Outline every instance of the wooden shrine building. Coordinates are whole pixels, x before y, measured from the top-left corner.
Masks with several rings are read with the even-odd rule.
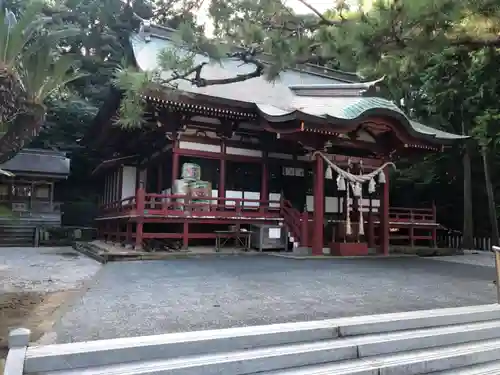
[[[288,70],[281,73],[278,80],[270,83],[263,76],[232,84],[197,87],[186,81],[179,81],[175,98],[158,91],[143,95],[148,108],[141,129],[125,130],[113,125],[121,100],[120,93],[114,90],[96,118],[90,133],[86,137],[86,144],[99,152],[103,162],[93,171],[94,178],[102,182],[101,212],[97,219],[100,235],[107,239],[130,242],[140,247],[146,239],[178,239],[186,247],[200,239],[214,239],[216,228],[254,224],[276,224],[287,232],[293,246],[311,248],[313,254],[322,254],[326,247],[338,254],[366,254],[369,248],[377,248],[381,254],[388,254],[391,230],[391,241],[398,239],[397,232],[412,245],[419,241],[435,244],[438,225],[434,208],[416,209],[391,208],[389,201],[389,172],[397,158],[441,151],[464,137],[444,132],[410,120],[393,102],[374,96],[376,83],[359,83],[357,76],[307,64],[302,70]],[[156,70],[158,53],[167,48],[179,48],[172,39],[173,30],[162,27],[146,25],[130,38],[137,68],[143,71]],[[218,64],[208,64],[203,69],[203,77],[210,79],[228,78],[251,71],[254,67],[229,58]],[[201,182],[188,192],[179,182],[185,177]],[[200,63],[206,57],[198,55],[195,60]],[[192,166],[200,166],[193,174]]]
[[[41,149],[30,149],[26,148],[17,153],[13,158],[0,165],[2,172],[0,176],[0,206],[13,214],[0,218],[0,223],[7,222],[12,222],[14,216],[18,225],[25,223],[52,226],[60,226],[62,217],[61,208],[61,203],[55,201],[54,196],[55,188],[58,183],[68,178],[70,171],[70,160],[64,152]]]

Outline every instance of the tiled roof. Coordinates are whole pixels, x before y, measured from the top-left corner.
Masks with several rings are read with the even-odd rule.
[[[0,164],[0,168],[12,172],[17,175],[29,174],[34,175],[48,175],[56,177],[65,178],[70,174],[70,160],[64,153],[50,150],[34,149],[24,149],[11,159],[3,164]]]
[[[176,82],[180,91],[190,94],[199,94],[246,103],[256,106],[261,115],[271,122],[275,122],[304,114],[331,121],[334,127],[336,120],[353,120],[373,112],[381,111],[390,116],[397,117],[413,136],[440,141],[452,141],[468,137],[448,133],[410,120],[400,108],[390,101],[376,96],[362,96],[363,92],[369,89],[372,83],[366,84],[333,78],[330,71],[326,74],[313,73],[309,71],[288,70],[281,72],[277,80],[270,82],[263,76],[235,83],[202,87],[197,87],[186,81],[180,80]],[[133,34],[130,39],[138,68],[144,71],[157,70],[159,53],[166,49],[177,48],[179,55],[187,51],[180,48],[169,37],[170,29],[162,29],[157,33],[152,27],[146,36],[143,32]],[[202,77],[208,79],[217,79],[228,78],[253,71],[255,67],[250,64],[242,64],[241,61],[227,58],[220,63],[210,63],[203,68]],[[209,60],[206,56],[198,54],[195,58],[195,64]],[[170,77],[171,72],[164,72],[165,78]]]

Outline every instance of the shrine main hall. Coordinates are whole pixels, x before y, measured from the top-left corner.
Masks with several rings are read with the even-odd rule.
[[[397,165],[400,158],[420,158],[429,153],[438,153],[467,137],[445,132],[412,120],[393,102],[378,96],[377,82],[361,82],[356,75],[308,64],[298,69],[287,69],[273,83],[260,76],[236,83],[198,87],[180,80],[174,96],[160,90],[151,90],[143,94],[146,109],[143,126],[127,131],[114,124],[123,95],[113,88],[83,142],[97,152],[102,161],[91,176],[102,185],[101,208],[97,221],[100,237],[141,248],[152,241],[172,241],[185,248],[199,244],[213,243],[217,237],[234,237],[236,232],[265,227],[268,240],[286,237],[285,247],[310,250],[311,254],[365,255],[373,251],[387,256],[390,244],[401,243],[407,246],[436,246],[436,235],[439,225],[434,204],[417,208],[391,207],[389,193],[390,173]],[[182,50],[173,37],[175,30],[147,24],[129,38],[137,69],[141,71],[158,70],[158,54],[166,49]],[[251,72],[256,67],[228,57],[219,64],[206,64],[202,70],[205,79],[224,79]],[[195,55],[195,65],[206,60],[204,55]],[[266,63],[264,54],[260,61]]]

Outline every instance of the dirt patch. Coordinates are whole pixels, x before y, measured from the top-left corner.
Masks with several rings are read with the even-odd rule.
[[[0,294],[0,373],[2,373],[2,362],[6,355],[8,334],[11,329],[21,327],[30,329],[32,333],[31,338],[32,342],[37,340],[46,332],[51,328],[56,317],[58,308],[78,291],[60,291],[51,293],[29,292],[8,293]]]

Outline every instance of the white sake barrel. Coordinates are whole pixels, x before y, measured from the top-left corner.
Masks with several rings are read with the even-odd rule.
[[[181,177],[184,179],[195,180],[199,180],[201,177],[201,169],[199,165],[192,163],[184,163],[182,166]]]
[[[188,191],[188,181],[181,179],[179,179],[174,181],[173,188],[173,195],[186,195]],[[184,203],[184,199],[180,198],[179,198],[175,200],[180,203]],[[178,207],[179,210],[182,207]]]
[[[187,194],[188,186],[188,181],[187,181],[183,179],[177,179],[179,180],[175,180],[173,186],[173,194],[176,195],[183,195]]]

